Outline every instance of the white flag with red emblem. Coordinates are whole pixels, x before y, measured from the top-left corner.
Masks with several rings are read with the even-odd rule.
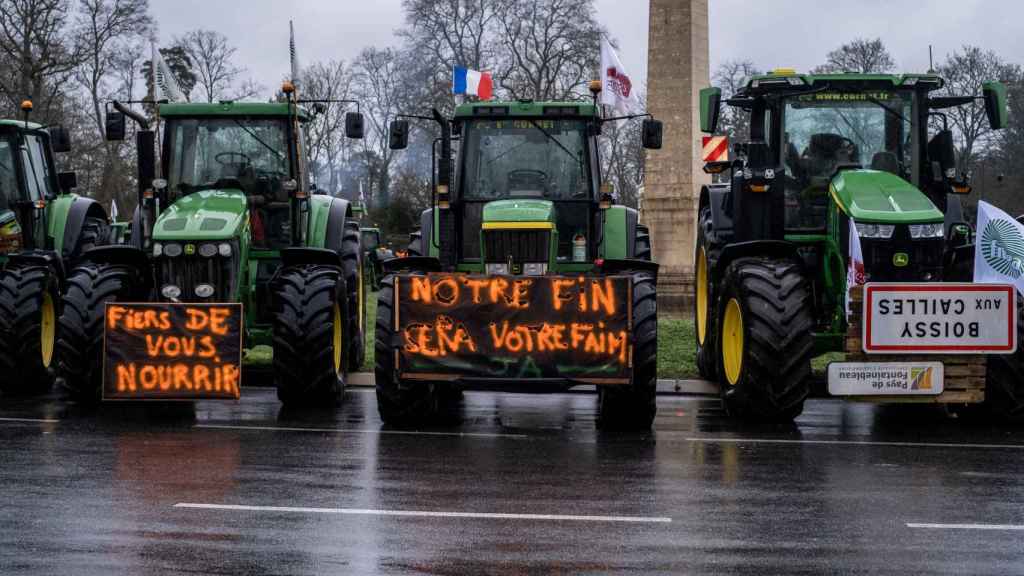
[[[866,281],[864,261],[860,239],[855,224],[851,221],[849,225],[850,234],[849,237],[849,251],[846,302],[847,317],[851,316],[850,295],[850,291],[856,286],[864,285]]]
[[[602,91],[599,103],[612,107],[618,112],[625,115],[638,113],[642,111],[637,91],[637,87],[624,68],[616,52],[606,37],[602,38],[601,57],[601,73]]]

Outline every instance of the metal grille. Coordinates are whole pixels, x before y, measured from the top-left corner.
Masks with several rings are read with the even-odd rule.
[[[549,246],[550,230],[485,230],[483,234],[486,262],[493,263],[505,263],[510,255],[514,263],[528,263],[547,262],[549,258]]]
[[[158,288],[168,284],[173,284],[181,288],[180,302],[232,302],[235,286],[232,270],[235,266],[235,257],[227,258],[218,256],[204,257],[197,254],[192,256],[164,257],[158,259]],[[200,298],[195,295],[196,286],[203,283],[212,285],[215,290],[211,298]]]
[[[891,239],[861,239],[866,271],[870,274],[870,281],[876,282],[891,281],[922,281],[927,273],[931,274],[931,281],[942,278],[942,262],[944,247],[943,238],[911,239],[907,227],[900,224]],[[897,267],[894,263],[894,256],[898,253],[903,253],[909,256],[909,263],[903,267]]]

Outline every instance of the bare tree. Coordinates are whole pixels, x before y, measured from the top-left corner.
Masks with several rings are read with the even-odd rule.
[[[760,72],[751,60],[730,60],[722,63],[716,70],[712,78],[712,84],[721,89],[723,100],[732,97],[744,86],[746,81]],[[749,124],[750,112],[734,106],[723,106],[721,112],[719,123],[719,130],[727,135],[731,141],[739,141],[746,140],[749,136]]]
[[[852,72],[859,73],[882,73],[891,71],[895,66],[895,62],[880,38],[871,40],[858,38],[828,53],[825,64],[814,69],[815,73]]]
[[[237,78],[245,70],[236,66],[233,61],[237,50],[225,35],[215,31],[199,29],[189,32],[175,40],[175,44],[183,49],[191,61],[197,80],[197,85],[202,88],[205,101],[214,102],[224,97]]]
[[[364,152],[371,153],[378,161],[366,167],[373,185],[368,194],[376,194],[378,202],[386,205],[389,199],[390,171],[393,154],[389,147],[389,123],[400,113],[407,112],[412,104],[409,100],[406,84],[403,80],[404,63],[401,52],[392,48],[366,48],[352,64],[353,94],[361,101],[366,118],[368,132],[363,141]]]
[[[596,20],[593,0],[523,0],[503,3],[497,7],[500,48],[507,56],[498,64],[497,82],[513,98],[532,98],[538,100],[573,100],[585,95],[587,82],[593,78],[599,66],[601,28]]]
[[[338,193],[340,186],[340,169],[350,145],[344,134],[345,114],[354,108],[348,103],[323,103],[320,114],[308,125],[307,132],[308,149],[310,158],[317,167],[318,176],[326,176],[326,183],[320,182],[332,194]],[[352,99],[352,81],[347,64],[343,61],[316,62],[303,69],[303,97],[309,99],[340,100]]]

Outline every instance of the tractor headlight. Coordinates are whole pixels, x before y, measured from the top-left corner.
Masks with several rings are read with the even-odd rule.
[[[944,223],[931,223],[929,224],[922,224],[910,225],[909,227],[911,238],[915,239],[928,238],[942,238],[944,235]]]
[[[547,263],[525,263],[523,266],[523,271],[524,275],[531,276],[543,276],[546,272]]]
[[[218,248],[216,244],[208,243],[199,246],[198,250],[199,254],[203,257],[209,258],[215,256],[218,252]]]
[[[885,224],[856,223],[857,234],[862,238],[883,239],[888,239],[892,237],[895,230],[895,225]]]
[[[509,269],[508,264],[503,263],[499,264],[495,263],[488,263],[485,267],[487,275],[505,275],[509,274]]]
[[[160,257],[163,253],[163,245],[157,242],[153,244],[153,256],[156,257]]]
[[[170,284],[166,284],[161,289],[161,295],[165,298],[171,300],[176,300],[180,297],[181,293],[181,289],[176,285]]]
[[[214,295],[215,290],[213,285],[204,283],[196,286],[194,291],[196,296],[200,298],[208,298]]]
[[[231,244],[227,243],[222,243],[218,245],[218,251],[221,256],[226,258],[232,256],[232,249]]]
[[[168,243],[163,246],[163,254],[169,257],[177,257],[181,255],[183,251],[182,246],[176,243]]]

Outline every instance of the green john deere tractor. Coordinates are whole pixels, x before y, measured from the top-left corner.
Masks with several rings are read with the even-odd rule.
[[[422,213],[420,231],[412,235],[407,257],[388,260],[378,300],[375,349],[377,399],[382,419],[398,425],[446,416],[464,388],[552,392],[583,384],[598,385],[598,425],[604,428],[648,429],[654,419],[657,334],[656,283],[657,265],[652,262],[649,235],[634,209],[615,205],[609,189],[600,185],[599,137],[604,119],[596,105],[576,102],[536,102],[526,101],[461,104],[450,119],[435,110],[431,117],[408,117],[435,122],[441,129],[434,143],[436,173],[432,207]],[[390,148],[405,149],[409,138],[409,120],[399,118],[390,127]],[[661,123],[645,119],[643,137],[645,148],[661,147]],[[459,144],[453,156],[452,138]]]
[[[77,183],[75,172],[57,172],[54,153],[70,151],[70,143],[66,132],[60,127],[48,128],[22,120],[0,120],[0,374],[0,391],[6,394],[38,393],[49,389],[52,384],[56,365],[56,319],[60,312],[61,293],[66,286],[65,272],[81,259],[88,250],[108,242],[109,226],[106,212],[96,201],[70,193]],[[31,111],[31,102],[22,104],[26,114]]]
[[[730,176],[728,182],[703,187],[700,192],[695,261],[695,302],[697,361],[702,376],[719,382],[723,400],[731,413],[754,419],[789,420],[800,414],[811,387],[811,357],[845,348],[848,324],[845,304],[852,226],[862,246],[865,282],[971,281],[973,261],[972,232],[963,214],[960,197],[970,191],[965,175],[956,174],[951,131],[929,127],[946,123],[943,111],[983,99],[993,129],[1005,123],[1005,87],[995,82],[984,85],[984,96],[939,97],[932,94],[944,84],[935,74],[882,75],[870,74],[801,75],[789,69],[751,78],[727,103],[750,113],[749,141],[735,144],[733,161],[707,163],[706,171]],[[710,88],[701,92],[701,129],[713,135],[722,103],[718,89]],[[1024,383],[990,383],[989,390],[1003,386],[1024,403]]]
[[[286,83],[287,102],[273,103],[160,104],[156,110],[163,137],[158,169],[150,120],[119,102],[107,116],[107,139],[124,139],[126,116],[136,121],[139,158],[139,205],[131,224],[130,245],[95,249],[69,274],[59,324],[60,371],[69,392],[79,399],[96,400],[101,392],[104,303],[112,302],[242,303],[245,317],[244,346],[273,345],[273,373],[280,400],[287,404],[324,404],[340,400],[346,374],[362,362],[364,321],[360,234],[348,201],[313,193],[303,145],[305,124],[314,119]],[[362,138],[363,117],[351,112],[346,119],[346,136]]]
[[[396,256],[387,244],[382,243],[380,228],[374,227],[362,227],[361,233],[367,282],[374,291],[379,290],[381,286],[381,281],[384,275],[382,263]]]

